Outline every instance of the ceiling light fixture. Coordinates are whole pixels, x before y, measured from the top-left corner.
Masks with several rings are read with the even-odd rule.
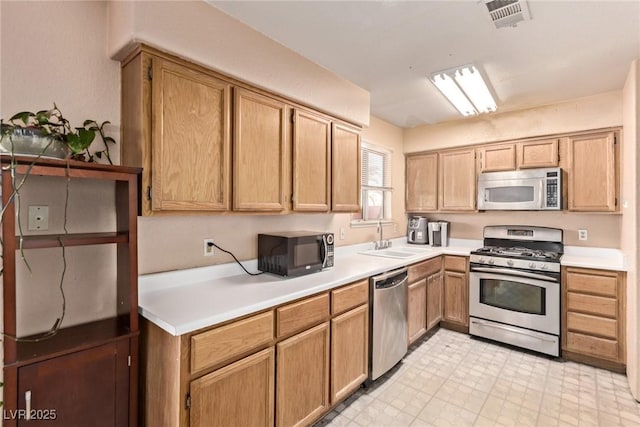
[[[435,73],[430,76],[431,81],[445,96],[463,116],[467,116],[496,111],[497,107],[495,102],[487,86],[480,73],[474,65],[465,65],[456,68]]]

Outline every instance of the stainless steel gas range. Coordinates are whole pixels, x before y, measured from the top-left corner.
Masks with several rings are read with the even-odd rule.
[[[487,226],[484,230],[484,247],[472,252],[470,258],[469,303],[470,325],[469,334],[491,339],[554,356],[560,356],[560,258],[563,252],[562,229],[522,226]]]

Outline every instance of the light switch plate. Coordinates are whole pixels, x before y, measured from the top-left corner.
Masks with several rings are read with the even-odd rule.
[[[44,231],[48,230],[49,211],[49,207],[45,205],[35,206],[37,205],[28,206],[28,230],[33,231]]]

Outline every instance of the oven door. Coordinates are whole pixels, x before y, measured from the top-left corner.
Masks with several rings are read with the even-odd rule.
[[[470,316],[552,334],[559,335],[560,325],[560,289],[559,278],[551,277],[526,271],[512,270],[507,268],[473,267],[470,274],[469,307]]]

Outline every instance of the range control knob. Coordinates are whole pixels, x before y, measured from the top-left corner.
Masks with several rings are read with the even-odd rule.
[[[544,264],[541,266],[542,271],[543,270],[547,270],[549,268],[548,265]]]
[[[480,263],[485,263],[485,259],[481,257],[478,259],[479,264]]]
[[[507,263],[507,265],[511,267],[511,266],[515,265],[514,264],[513,260],[508,260]]]
[[[495,264],[495,260],[492,258],[491,257],[488,261],[488,264],[492,265]]]
[[[532,262],[528,264],[528,267],[532,269],[534,269],[536,266],[536,264]]]

